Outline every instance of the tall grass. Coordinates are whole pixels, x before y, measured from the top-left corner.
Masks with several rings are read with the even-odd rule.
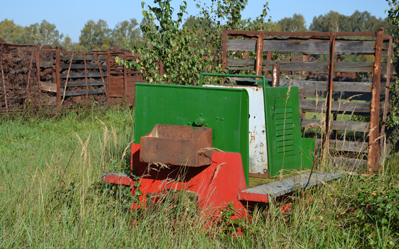
[[[227,219],[213,226],[207,226],[204,218],[199,215],[196,205],[188,200],[184,194],[169,196],[159,205],[151,205],[145,210],[129,211],[130,202],[128,189],[103,184],[102,173],[125,170],[129,165],[129,144],[132,140],[133,112],[128,109],[111,109],[102,111],[89,110],[52,117],[3,117],[0,122],[0,137],[2,141],[0,145],[0,248],[18,247],[46,248],[50,247],[117,248],[300,248],[326,248],[395,247],[398,224],[392,223],[387,231],[370,222],[366,225],[376,229],[368,230],[357,223],[356,214],[359,208],[349,211],[363,186],[375,186],[371,191],[381,194],[398,185],[397,161],[393,159],[386,164],[379,175],[367,178],[357,175],[344,174],[342,179],[311,190],[296,193],[288,200],[293,204],[289,214],[283,214],[279,209],[282,203],[273,202],[265,207],[254,210],[251,221],[242,221],[243,235],[239,236],[235,229],[227,230],[231,225]],[[330,170],[335,170],[327,165],[323,166]]]

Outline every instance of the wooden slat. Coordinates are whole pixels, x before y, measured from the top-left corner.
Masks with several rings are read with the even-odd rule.
[[[366,153],[367,151],[368,146],[368,142],[355,142],[351,141],[335,140],[330,140],[329,145],[330,150],[336,151],[340,151],[355,152]],[[324,141],[321,139],[316,139],[317,148],[318,147],[320,147]]]
[[[40,61],[40,67],[46,68],[50,68],[54,66],[54,62],[52,61]]]
[[[325,90],[327,86],[327,82],[325,81],[312,81],[292,79],[285,79],[281,78],[280,81],[280,85],[283,86],[298,86],[300,90],[301,89],[308,90]],[[338,91],[338,92],[342,91],[359,92],[371,92],[371,88],[372,84],[371,82],[333,82],[334,86],[334,91]],[[385,87],[385,83],[381,83],[381,87]],[[268,79],[266,80],[270,80],[272,79]]]
[[[333,101],[332,104],[331,111],[342,113],[351,114],[352,112],[361,113],[370,113],[371,108],[369,102],[362,102],[340,101]],[[303,112],[326,112],[325,101],[323,100],[318,101],[314,100],[300,100],[300,108],[301,108]],[[381,103],[381,107],[383,107],[383,103]]]
[[[367,160],[361,159],[350,158],[340,157],[333,157],[332,159],[331,157],[331,162],[336,166],[341,166],[353,168],[357,168],[359,169],[368,167],[367,166]]]
[[[67,87],[84,87],[86,86],[86,82],[84,81],[75,81],[73,82],[68,82]],[[103,85],[102,81],[88,81],[88,86],[101,86]],[[65,82],[61,82],[61,87],[63,87],[65,86]],[[105,84],[107,84],[107,81],[105,81]]]
[[[85,73],[70,73],[68,78],[85,78]],[[87,77],[90,78],[101,77],[101,74],[98,72],[89,72],[91,73],[87,73]],[[65,74],[60,74],[60,78],[66,78],[67,76],[67,74],[63,73]],[[102,75],[106,76],[106,73],[105,73]]]
[[[333,120],[332,122],[331,120],[331,130],[353,131],[364,132],[368,132],[369,128],[369,123],[367,122],[344,121],[337,121]],[[301,127],[304,128],[307,126],[312,126],[311,124],[317,124],[313,127],[317,127],[317,125],[321,125],[322,120],[308,119],[301,119]]]
[[[359,92],[339,91],[333,91],[332,94],[332,98],[335,99],[340,99],[344,100],[347,99],[354,100],[371,101],[372,94],[369,92]],[[326,98],[327,96],[327,91],[317,90],[303,90],[303,97],[310,98]],[[383,92],[380,96],[381,100],[385,100],[385,95]]]
[[[263,51],[273,51],[283,53],[293,53],[318,54],[329,54],[329,41],[290,40],[264,40]],[[354,54],[358,55],[363,54],[374,54],[374,41],[336,41],[335,54]],[[256,40],[227,40],[227,51],[256,51]],[[386,56],[387,52],[387,45],[385,45],[384,50],[383,56]]]
[[[302,71],[323,72],[327,72],[328,66],[328,62],[303,62],[281,61],[271,61],[265,60],[262,64],[264,70],[271,71],[273,64],[281,64],[280,71]],[[373,62],[335,62],[334,72],[373,72]],[[232,70],[254,70],[255,66],[255,60],[245,59],[235,59],[227,58],[227,69]],[[387,72],[387,63],[381,63],[381,68],[382,72]],[[391,66],[391,72],[396,74],[395,70],[393,66]]]
[[[66,91],[65,96],[75,96],[86,95],[86,91]],[[92,90],[88,90],[88,94],[90,95],[99,94],[104,94],[105,92],[103,88],[99,88],[101,89]],[[61,94],[64,95],[63,90],[61,90]]]
[[[83,64],[72,64],[71,67],[71,69],[83,69],[83,70],[85,69],[85,65]],[[87,65],[87,69],[98,69],[98,66],[96,65]],[[69,64],[60,64],[60,68],[63,69],[67,69],[69,68]],[[102,69],[106,69],[107,67],[106,65],[102,65],[101,67]]]
[[[60,60],[69,60],[71,59],[71,55],[64,55],[60,57]],[[73,56],[73,60],[76,61],[80,60],[81,61],[85,60],[83,56]],[[86,56],[86,60],[97,60],[96,56],[88,55]],[[105,59],[108,57],[106,56],[99,56],[99,59]]]
[[[44,82],[41,81],[40,83],[40,87],[42,91],[51,92],[56,93],[57,91],[57,84],[52,83]]]

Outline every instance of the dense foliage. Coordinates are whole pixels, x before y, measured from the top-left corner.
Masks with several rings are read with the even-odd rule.
[[[209,72],[218,73],[222,72],[221,59],[222,31],[230,29],[263,30],[269,30],[271,21],[265,21],[268,8],[266,3],[260,15],[253,20],[249,19],[242,19],[241,13],[247,4],[247,0],[232,0],[220,1],[212,0],[212,6],[205,6],[196,5],[201,9],[199,18],[192,17],[188,18],[187,24],[184,26],[183,17],[188,4],[184,0],[177,15],[177,20],[173,19],[174,10],[170,4],[171,0],[155,0],[157,7],[147,6],[148,11],[143,10],[143,15],[148,22],[141,26],[143,41],[144,46],[135,46],[133,52],[139,54],[139,60],[129,62],[127,61],[123,62],[126,66],[135,68],[137,70],[141,71],[148,82],[165,82],[177,84],[198,84],[200,74],[204,72]],[[142,3],[144,10],[146,4]]]
[[[43,20],[40,24],[36,23],[25,27],[15,24],[13,20],[4,19],[4,20],[0,22],[0,38],[1,38],[9,42],[20,44],[35,44],[40,43],[41,45],[60,46],[68,50],[86,51],[97,50],[106,50],[114,46],[127,49],[136,43],[140,43],[141,36],[140,34],[139,25],[136,19],[134,18],[117,23],[113,30],[109,27],[106,21],[101,19],[96,22],[90,19],[82,28],[78,43],[72,41],[68,34],[65,36],[56,29],[56,25]]]

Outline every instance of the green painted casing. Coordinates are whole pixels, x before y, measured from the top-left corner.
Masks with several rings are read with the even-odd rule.
[[[249,125],[249,98],[246,89],[239,89],[216,87],[210,88],[190,86],[166,85],[136,83],[135,116],[134,138],[135,142],[139,142],[141,137],[149,133],[156,124],[177,125],[193,126],[195,130],[195,121],[204,120],[205,126],[212,128],[213,146],[223,151],[241,153],[247,185],[248,184],[249,160],[249,141],[248,137]]]
[[[264,87],[266,130],[267,138],[268,162],[268,167],[271,177],[276,176],[282,169],[284,173],[294,170],[299,170],[313,167],[313,162],[312,155],[308,153],[314,148],[314,140],[310,139],[303,139],[301,135],[299,104],[299,96],[297,87]]]

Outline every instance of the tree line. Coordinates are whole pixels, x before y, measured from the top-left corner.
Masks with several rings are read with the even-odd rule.
[[[81,51],[104,50],[108,50],[110,47],[117,46],[121,48],[129,49],[133,44],[139,43],[141,38],[140,31],[140,26],[135,18],[117,23],[113,29],[110,29],[106,21],[101,19],[96,22],[90,19],[84,26],[79,37],[79,42],[73,42],[69,35],[65,35],[65,36],[56,29],[56,25],[44,20],[40,23],[36,23],[25,27],[15,24],[13,20],[4,19],[4,20],[0,22],[0,38],[4,39],[5,41],[17,44],[34,44],[49,45],[53,47],[60,46],[67,50]]]
[[[146,19],[144,17],[140,23],[134,18],[117,23],[113,29],[109,28],[107,22],[101,19],[97,21],[89,20],[82,29],[79,38],[79,42],[72,42],[71,38],[57,30],[56,25],[44,20],[40,23],[35,23],[25,27],[15,24],[13,20],[4,19],[0,24],[0,37],[9,42],[20,44],[34,44],[49,45],[54,47],[61,46],[67,50],[83,51],[102,50],[107,50],[111,47],[117,46],[124,49],[129,49],[136,45],[142,44],[142,33],[139,27],[146,23]],[[239,28],[249,29],[296,32],[305,31],[342,32],[352,32],[377,31],[381,26],[385,27],[385,32],[391,35],[395,27],[388,19],[377,18],[366,11],[362,12],[356,11],[350,16],[343,15],[335,11],[331,11],[323,15],[315,16],[312,21],[307,27],[305,19],[302,14],[295,14],[291,17],[284,18],[274,23],[270,20],[265,24],[258,27],[251,27],[257,22],[248,20],[245,24],[241,24]],[[182,25],[191,31],[196,24],[198,33],[212,25],[210,20],[203,17],[199,17],[189,16]]]

